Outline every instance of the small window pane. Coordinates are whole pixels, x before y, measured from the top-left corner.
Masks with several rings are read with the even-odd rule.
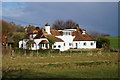
[[[23,47],[23,44],[21,44],[21,47]]]
[[[34,47],[34,44],[32,44],[32,47]]]
[[[83,44],[86,45],[86,42]]]
[[[58,48],[62,47],[60,46],[59,44]]]
[[[66,34],[67,36],[67,31]]]
[[[73,43],[69,43],[69,46],[73,45],[71,44]]]
[[[94,43],[91,43],[91,47],[93,44]]]
[[[70,31],[69,34],[70,36]]]
[[[65,42],[64,45],[65,47]]]
[[[55,44],[53,47],[56,48]]]

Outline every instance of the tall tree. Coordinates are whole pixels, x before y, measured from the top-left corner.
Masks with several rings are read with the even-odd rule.
[[[13,31],[11,30],[13,30],[12,26],[8,23],[2,20],[2,33],[5,33],[3,34],[8,35],[12,33]]]

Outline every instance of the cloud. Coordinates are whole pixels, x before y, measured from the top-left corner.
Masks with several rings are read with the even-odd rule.
[[[2,13],[3,11],[3,16],[18,17],[25,15],[24,14],[23,10],[22,10],[18,8],[7,8],[3,9]]]
[[[23,3],[25,4],[21,6],[23,7],[16,7],[22,5],[17,5],[14,7],[12,7],[8,8],[8,7],[3,9],[3,16],[9,16],[19,20],[25,21],[29,23],[33,23],[40,24],[44,25],[47,21],[48,22],[51,24],[56,20],[59,19],[64,20],[71,19],[81,25],[83,25],[80,27],[87,29],[87,30],[90,29],[95,30],[101,32],[109,33],[113,35],[117,35],[117,27],[118,29],[117,23],[118,25],[117,16],[118,12],[116,11],[118,10],[117,3],[88,3],[81,3],[77,2],[71,3],[53,3],[45,2],[47,3],[41,2],[26,2],[28,3]],[[8,3],[11,4],[13,3]],[[109,30],[110,28],[111,30]],[[112,32],[110,31],[112,30]]]

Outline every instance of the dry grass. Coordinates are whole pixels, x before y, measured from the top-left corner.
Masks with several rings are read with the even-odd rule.
[[[37,77],[39,78],[43,78],[47,76],[47,78],[49,78],[53,77],[53,78],[57,77],[61,77],[66,78],[64,77],[71,78],[78,78],[85,77],[87,78],[92,77],[90,78],[97,77],[104,77],[108,78],[113,77],[117,77],[118,73],[118,53],[93,53],[81,54],[77,53],[79,54],[70,54],[52,55],[41,56],[35,57],[37,56],[32,56],[26,55],[28,56],[22,56],[16,55],[13,57],[6,55],[4,55],[2,59],[3,65],[2,63],[3,71],[3,77],[12,77],[19,78],[20,73],[21,74],[21,78],[25,78],[23,77],[29,78],[33,77],[33,78]],[[30,73],[25,73],[28,72]],[[8,73],[10,74],[7,74]],[[22,75],[23,74],[25,75]]]

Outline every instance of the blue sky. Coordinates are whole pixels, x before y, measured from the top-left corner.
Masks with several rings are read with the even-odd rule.
[[[28,25],[32,23],[33,24],[37,24],[36,26],[44,27],[44,24],[48,22],[49,23],[50,23],[52,27],[52,23],[53,24],[55,20],[65,20],[63,21],[70,19],[74,21],[79,24],[81,28],[85,29],[88,31],[95,31],[103,33],[109,34],[112,36],[117,36],[118,34],[118,3],[116,2],[3,2],[2,11],[2,15],[4,20],[10,22],[12,21],[16,23],[16,24],[20,24],[24,26]]]

